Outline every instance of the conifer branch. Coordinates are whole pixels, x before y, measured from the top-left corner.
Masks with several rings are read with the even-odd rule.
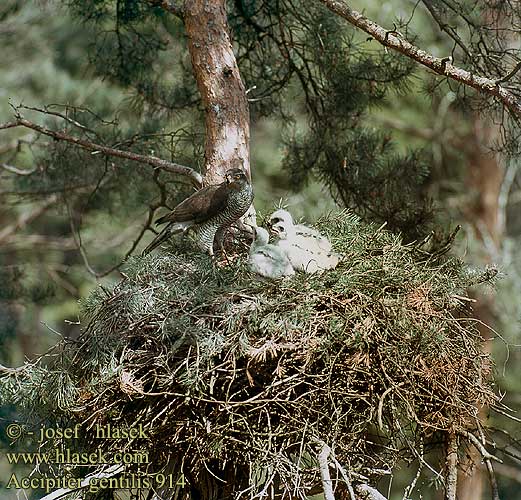
[[[501,80],[495,80],[485,77],[476,75],[466,70],[453,65],[450,58],[439,58],[430,54],[411,43],[401,34],[396,31],[389,31],[351,8],[343,0],[318,0],[330,10],[358,28],[364,31],[384,46],[397,51],[439,74],[447,77],[477,90],[482,93],[492,96],[500,101],[517,119],[521,119],[521,103],[515,95],[500,84]]]
[[[125,151],[94,143],[84,139],[72,136],[62,132],[49,129],[39,125],[20,116],[19,116],[15,122],[0,124],[0,130],[9,128],[20,127],[25,127],[58,140],[68,142],[74,144],[95,154],[100,153],[110,156],[122,158],[148,165],[176,174],[186,176],[199,188],[202,184],[202,175],[191,168],[152,156]]]
[[[457,488],[457,479],[458,475],[457,471],[458,461],[458,444],[456,435],[451,432],[448,436],[446,454],[446,481],[445,500],[456,500]]]
[[[184,15],[184,11],[183,7],[176,2],[172,0],[148,0],[153,5],[162,7],[165,10],[169,12],[182,19]]]

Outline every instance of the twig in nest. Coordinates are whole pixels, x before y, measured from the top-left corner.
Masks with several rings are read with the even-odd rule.
[[[383,406],[385,398],[393,389],[398,388],[404,385],[403,381],[395,386],[393,386],[389,387],[382,395],[379,402],[378,407],[378,412],[377,416],[379,428],[383,431],[385,430],[383,424],[383,420],[382,416],[383,410]]]
[[[354,491],[349,477],[346,471],[345,470],[334,456],[333,457],[333,461],[336,467],[340,472],[343,478],[346,483],[351,500],[356,500],[356,496]]]
[[[22,367],[13,368],[7,367],[1,364],[0,365],[0,373],[10,374],[10,375],[21,372],[22,371],[27,368],[26,365],[20,366]]]

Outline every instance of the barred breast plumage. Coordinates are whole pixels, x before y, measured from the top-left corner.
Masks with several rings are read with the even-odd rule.
[[[192,229],[197,246],[202,250],[212,255],[215,236],[218,230],[231,225],[246,213],[253,200],[253,193],[252,188],[244,172],[237,167],[226,172],[226,181],[220,184],[208,186],[198,191],[175,207],[173,211],[157,220],[155,224],[169,223],[146,248],[143,253],[148,253],[158,246],[172,235]]]

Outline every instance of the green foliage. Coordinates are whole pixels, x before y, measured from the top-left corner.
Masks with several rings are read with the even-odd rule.
[[[6,304],[0,302],[0,349],[3,350],[6,348],[6,341],[11,340],[16,337],[17,330],[19,324],[17,316],[13,310]]]
[[[386,223],[391,230],[403,233],[407,239],[416,239],[426,233],[432,224],[432,205],[426,194],[430,170],[421,151],[410,152],[407,156],[397,154],[389,136],[373,130],[363,129],[347,130],[341,137],[329,130],[313,131],[301,140],[295,138],[288,146],[288,153],[284,163],[296,187],[301,188],[308,178],[311,172],[315,172],[321,181],[328,186],[339,204],[357,207],[357,212],[366,218],[381,224]]]
[[[52,284],[48,283],[42,282],[38,273],[21,265],[0,265],[0,282],[3,284],[0,288],[0,300],[7,304],[14,301],[22,299],[29,302],[40,304],[52,297],[55,290]]]

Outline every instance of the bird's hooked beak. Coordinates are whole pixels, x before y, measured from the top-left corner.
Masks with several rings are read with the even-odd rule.
[[[278,217],[275,217],[270,219],[268,224],[271,230],[272,229],[274,228],[272,227],[281,222],[283,222],[283,219]]]
[[[279,223],[276,223],[271,226],[271,234],[279,238],[283,239],[287,238],[286,229],[283,224]]]
[[[233,170],[225,174],[226,180],[226,181],[231,189],[240,190],[241,188],[242,181],[245,177],[245,175],[243,171],[238,171],[237,168],[234,172]]]
[[[280,228],[274,227],[276,226],[283,220],[276,218],[271,220],[270,220],[268,224],[270,234],[274,236],[278,236],[280,233]]]

